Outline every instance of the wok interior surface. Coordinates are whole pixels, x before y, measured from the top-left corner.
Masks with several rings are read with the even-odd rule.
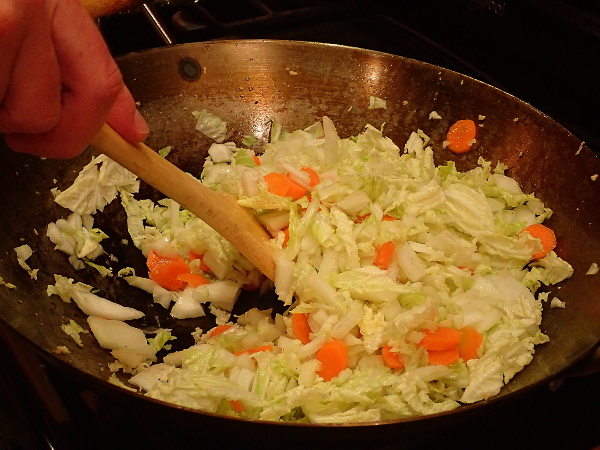
[[[512,96],[460,74],[406,58],[347,47],[287,41],[224,41],[167,47],[130,55],[119,60],[123,75],[152,131],[146,144],[155,149],[172,146],[168,159],[198,177],[211,141],[194,129],[192,111],[205,109],[229,123],[227,140],[240,144],[242,138],[252,133],[261,143],[267,142],[272,118],[278,119],[287,131],[307,127],[325,115],[334,120],[340,137],[358,134],[367,123],[381,128],[401,149],[411,132],[421,128],[431,138],[437,164],[453,159],[460,171],[475,167],[479,157],[509,166],[508,174],[518,180],[525,192],[533,192],[555,212],[547,224],[556,231],[559,242],[556,251],[576,269],[572,278],[553,288],[550,297],[557,296],[567,304],[565,309],[545,305],[542,331],[550,336],[550,342],[537,347],[533,362],[514,378],[491,403],[551,379],[585,356],[600,341],[600,275],[585,275],[592,262],[600,262],[599,220],[600,180],[594,180],[600,171],[598,159],[582,142],[550,118]],[[3,213],[0,276],[17,288],[0,287],[0,318],[36,345],[49,360],[140,404],[169,410],[173,415],[195,420],[222,420],[245,427],[246,421],[218,418],[149,400],[106,384],[110,354],[98,346],[91,334],[82,334],[84,345],[81,349],[59,328],[71,318],[86,328],[85,316],[74,305],[46,295],[46,286],[53,283],[54,272],[96,286],[104,297],[145,311],[147,317],[133,324],[150,330],[159,326],[173,328],[179,346],[191,345],[188,334],[198,326],[208,327],[215,323],[209,318],[174,321],[160,306],[152,305],[150,297],[114,277],[102,278],[92,268],[76,272],[44,235],[47,224],[68,213],[53,202],[50,188],[65,189],[90,158],[89,152],[72,161],[44,161],[2,149],[1,206]],[[139,274],[144,274],[144,260],[135,248],[120,243],[128,238],[125,218],[116,201],[94,223],[112,238],[105,248],[119,259],[111,264],[115,273],[122,267],[133,266]],[[450,123],[469,117],[482,125],[472,152],[457,156],[441,147]],[[35,251],[29,265],[40,270],[36,282],[17,263],[13,248],[26,243]],[[192,64],[187,59],[200,63],[197,81],[186,81],[180,74],[180,66]],[[395,431],[436,417],[384,424]],[[241,307],[258,302],[275,307],[276,301],[272,298],[243,298]],[[368,109],[371,95],[387,100],[386,109]],[[290,427],[304,430],[354,427],[331,425]],[[481,403],[440,415],[448,416],[477,409]],[[70,354],[52,355],[56,346],[68,346]],[[437,111],[442,120],[429,120],[430,111]],[[158,196],[152,189],[145,188],[143,194]]]

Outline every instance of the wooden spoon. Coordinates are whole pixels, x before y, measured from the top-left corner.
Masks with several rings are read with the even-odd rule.
[[[232,244],[264,274],[270,279],[274,279],[275,268],[273,248],[269,242],[270,236],[264,228],[248,210],[238,204],[235,197],[213,191],[202,184],[192,176],[184,172],[144,144],[130,144],[109,126],[105,124],[101,130],[94,138],[90,145],[115,161],[204,221]]]

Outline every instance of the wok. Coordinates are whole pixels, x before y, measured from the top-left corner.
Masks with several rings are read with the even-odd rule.
[[[125,56],[118,61],[125,79],[152,129],[147,144],[156,149],[171,145],[170,161],[198,176],[211,141],[194,129],[193,110],[206,109],[228,122],[228,139],[237,143],[250,133],[261,142],[267,142],[271,118],[278,118],[289,131],[308,126],[325,115],[333,119],[341,137],[359,133],[367,122],[377,127],[384,125],[385,134],[402,146],[411,132],[419,127],[432,138],[437,163],[453,160],[460,171],[474,167],[479,157],[506,164],[526,192],[535,192],[555,213],[548,222],[559,238],[557,252],[571,263],[576,271],[572,278],[550,290],[567,304],[565,309],[545,306],[542,328],[551,341],[536,348],[535,359],[494,398],[442,414],[407,420],[363,425],[295,425],[246,421],[206,414],[158,402],[109,384],[106,363],[113,361],[108,352],[100,348],[90,334],[82,335],[84,346],[80,348],[58,328],[72,318],[86,328],[85,316],[72,304],[63,303],[57,296],[47,297],[46,286],[52,283],[54,272],[94,285],[109,299],[143,310],[147,316],[133,324],[149,330],[160,326],[174,329],[179,347],[191,344],[188,333],[198,327],[212,327],[211,318],[173,320],[146,296],[115,277],[102,279],[93,269],[76,272],[44,235],[46,225],[67,213],[54,203],[49,189],[67,187],[90,157],[89,152],[71,161],[42,160],[1,149],[1,249],[0,276],[17,286],[15,290],[0,286],[0,318],[32,343],[43,359],[70,376],[124,403],[134,412],[158,419],[157,426],[211,430],[215,427],[227,427],[231,432],[219,434],[219,442],[236,441],[242,433],[244,445],[278,443],[283,435],[287,447],[295,443],[368,443],[374,430],[382,443],[412,436],[461,421],[556,378],[592,351],[600,339],[600,276],[585,275],[592,262],[600,262],[600,180],[594,180],[600,171],[599,159],[578,138],[538,110],[508,94],[463,75],[445,69],[401,57],[348,47],[288,41],[224,41],[171,46]],[[136,250],[121,244],[128,234],[119,205],[110,205],[96,224],[112,238],[105,248],[119,259],[111,264],[115,270],[131,265],[144,274],[144,262]],[[451,122],[468,117],[482,123],[473,151],[457,156],[442,148],[444,134]],[[27,242],[35,252],[28,262],[40,270],[36,282],[17,264],[13,248]],[[255,304],[276,305],[272,296],[249,296],[240,300],[239,309]],[[387,100],[387,109],[368,109],[370,95]],[[71,353],[57,355],[52,352],[58,346],[67,346]],[[442,120],[429,120],[430,111],[437,111]],[[157,193],[145,186],[143,194],[156,197]]]

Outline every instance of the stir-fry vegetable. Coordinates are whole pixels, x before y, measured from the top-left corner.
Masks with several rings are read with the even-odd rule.
[[[213,313],[217,326],[194,334],[196,344],[186,350],[155,356],[171,336],[161,333],[160,346],[146,345],[135,330],[123,322],[142,313],[132,309],[122,310],[101,301],[102,308],[89,308],[91,287],[60,279],[48,291],[106,317],[90,317],[91,330],[133,376],[129,382],[150,397],[210,412],[264,420],[327,423],[379,421],[442,412],[492,396],[534,357],[534,347],[549,340],[540,330],[543,296],[536,296],[541,284],[555,284],[571,276],[573,268],[553,251],[557,241],[552,231],[542,224],[553,212],[504,173],[507,167],[481,160],[478,167],[461,174],[451,162],[435,167],[432,147],[423,132],[414,132],[402,149],[371,125],[354,137],[340,139],[332,121],[325,117],[321,123],[288,134],[275,122],[271,140],[261,155],[227,142],[211,149],[200,180],[212,189],[236,196],[270,231],[276,256],[275,291],[288,310],[284,315],[251,309],[238,318],[230,315],[241,289],[267,288],[269,283],[241,254],[212,229],[171,200],[152,201],[137,198],[137,181],[105,157],[92,161],[72,188],[56,196],[74,215],[49,227],[49,236],[78,269],[104,252],[99,241],[108,237],[94,228],[91,216],[104,207],[96,192],[108,202],[118,195],[127,214],[131,240],[147,259],[148,275],[121,274],[130,284],[148,292],[155,301],[181,320]],[[456,153],[470,150],[475,138],[475,124],[461,122],[449,131],[447,146]],[[225,124],[205,111],[197,117],[204,133],[214,125],[220,141]],[[135,340],[135,351],[110,333],[121,329]],[[102,173],[113,173],[110,185]]]

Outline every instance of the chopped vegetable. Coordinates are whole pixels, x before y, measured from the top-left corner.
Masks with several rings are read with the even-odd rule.
[[[259,420],[323,423],[379,422],[442,412],[491,397],[533,358],[534,347],[549,340],[540,329],[543,302],[548,298],[537,289],[567,279],[574,269],[553,251],[532,260],[543,244],[533,235],[518,232],[551,216],[551,210],[504,173],[506,166],[482,160],[471,170],[460,173],[452,162],[435,167],[434,146],[422,131],[412,133],[402,149],[369,124],[358,135],[342,139],[328,117],[306,128],[288,133],[273,119],[270,143],[259,149],[238,148],[232,141],[213,145],[200,177],[205,186],[238,199],[270,231],[276,262],[275,293],[288,309],[283,313],[252,308],[240,316],[234,307],[241,289],[260,289],[260,296],[270,285],[251,263],[210,227],[172,200],[137,199],[134,182],[110,163],[105,167],[120,178],[115,192],[101,175],[102,167],[88,168],[88,181],[100,182],[107,195],[118,195],[126,212],[130,238],[120,244],[133,243],[147,258],[150,278],[130,274],[123,279],[148,293],[177,320],[213,315],[216,326],[206,332],[193,332],[194,346],[168,354],[154,365],[156,351],[169,352],[166,329],[144,342],[150,330],[137,329],[122,322],[142,313],[97,299],[90,286],[60,278],[47,290],[68,302],[74,300],[86,312],[100,315],[117,314],[118,322],[89,317],[100,344],[107,347],[132,376],[130,381],[150,397],[207,412]],[[74,264],[83,266],[101,251],[100,239],[110,239],[94,228],[91,215],[77,213],[49,228],[49,235]],[[104,204],[93,196],[93,183],[83,198],[86,207]],[[556,297],[550,305],[565,306]]]
[[[73,320],[71,319],[68,324],[61,324],[61,328],[63,332],[72,338],[79,347],[83,347],[83,343],[80,334],[83,333],[88,333],[88,331],[83,328]]]
[[[459,354],[465,363],[466,362],[472,359],[478,358],[478,351],[481,346],[483,342],[483,336],[474,328],[470,326],[466,326],[460,329],[461,339],[458,345]]]
[[[292,329],[295,337],[300,340],[303,344],[307,344],[311,341],[310,337],[311,329],[308,320],[308,315],[301,313],[295,313],[291,315],[292,325]]]
[[[467,152],[471,149],[475,141],[477,130],[475,123],[469,119],[459,120],[451,126],[447,134],[448,149],[455,153],[459,154]]]
[[[419,342],[419,346],[429,350],[437,351],[444,350],[457,346],[460,342],[462,336],[460,331],[452,328],[440,326],[438,327],[432,332],[428,330],[422,330],[420,331],[426,335]]]
[[[164,288],[170,290],[177,290],[182,289],[186,286],[186,282],[178,278],[180,275],[190,273],[191,271],[188,265],[181,256],[172,257],[160,256],[156,251],[152,250],[149,254],[147,260],[147,264],[149,271],[149,278]]]
[[[240,413],[244,411],[245,409],[243,405],[240,401],[236,400],[231,400],[229,401],[231,406],[236,412]]]
[[[307,166],[304,166],[299,169],[309,174],[309,184],[312,188],[319,184],[321,180],[320,177],[316,171],[311,168]]]
[[[307,189],[290,179],[289,175],[276,172],[272,172],[264,176],[264,178],[268,186],[268,190],[273,194],[284,197],[288,196],[297,199],[302,197],[307,194]]]
[[[215,337],[216,336],[232,328],[232,326],[230,325],[219,325],[213,329],[209,334],[209,338]]]
[[[447,349],[439,350],[428,350],[428,363],[432,365],[442,365],[446,366],[451,365],[457,362],[460,358],[458,346],[456,345]]]
[[[264,180],[267,182],[269,192],[282,197],[286,196],[289,190],[289,178],[284,174],[276,172],[272,172],[264,176]]]
[[[176,279],[183,282],[192,287],[196,287],[210,283],[210,281],[201,274],[188,272],[184,272],[176,276]]]
[[[382,356],[386,365],[392,369],[399,370],[404,368],[404,364],[402,359],[401,354],[392,351],[390,345],[384,345],[382,348]]]
[[[538,223],[527,226],[521,232],[526,232],[530,234],[534,239],[539,239],[542,245],[542,250],[532,255],[532,259],[540,259],[544,257],[556,247],[557,243],[556,237],[554,231],[546,226]]]
[[[217,116],[209,112],[205,109],[198,111],[193,111],[192,114],[197,120],[195,128],[210,138],[215,140],[218,144],[224,141],[227,134],[227,123]]]
[[[306,195],[308,191],[306,188],[292,180],[289,175],[285,174],[288,179],[289,186],[288,191],[286,195],[290,197],[295,200],[296,200]]]
[[[191,262],[196,260],[200,260],[200,262],[199,269],[204,272],[211,272],[210,268],[205,264],[204,259],[204,255],[199,255],[194,252],[194,251],[190,250],[188,257],[188,262]]]
[[[263,345],[250,349],[237,352],[234,354],[237,356],[244,354],[253,354],[261,352],[269,351],[273,351],[273,346],[270,344],[265,344],[267,345]]]
[[[290,237],[290,234],[289,225],[281,230],[284,234],[284,238],[282,243],[282,247],[286,247],[289,241]]]
[[[320,348],[316,354],[316,358],[321,364],[321,368],[318,373],[325,381],[329,381],[339,375],[341,371],[348,367],[348,355],[347,350],[343,342],[337,339],[335,339],[326,343]]]
[[[389,263],[394,253],[396,247],[393,241],[388,241],[381,246],[378,250],[373,264],[374,265],[382,269],[387,269]]]

